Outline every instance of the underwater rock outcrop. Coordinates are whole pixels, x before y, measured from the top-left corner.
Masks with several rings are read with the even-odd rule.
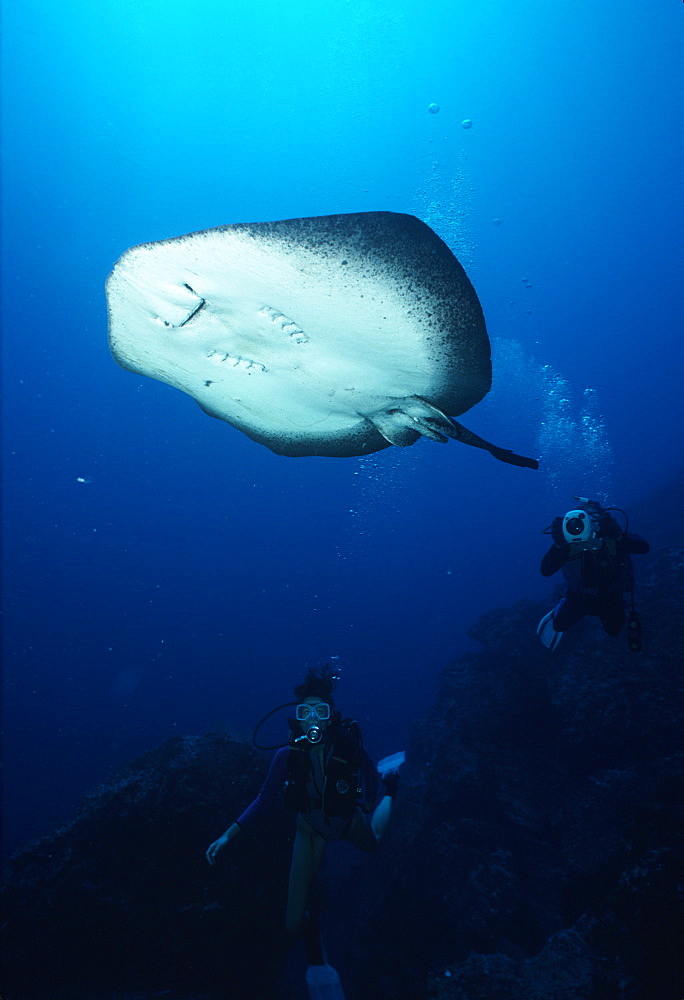
[[[223,996],[271,996],[286,947],[282,932],[284,902],[282,888],[286,881],[291,843],[287,818],[275,816],[270,831],[237,840],[212,869],[204,857],[206,849],[258,790],[265,772],[263,756],[225,735],[209,735],[199,738],[175,738],[121,770],[114,779],[88,796],[74,822],[29,845],[14,857],[2,894],[5,994],[6,1000],[77,1000],[105,996],[195,996],[216,987]],[[273,829],[282,820],[283,830]]]
[[[485,615],[469,633],[484,645],[481,652],[459,657],[444,670],[436,703],[425,722],[417,726],[392,830],[382,851],[341,893],[344,918],[336,932],[353,923],[355,938],[343,964],[357,970],[356,995],[423,1000],[672,1000],[684,995],[684,900],[682,890],[684,867],[684,679],[682,675],[684,640],[684,548],[658,550],[640,562],[639,589],[645,651],[630,653],[623,633],[616,641],[605,636],[594,618],[577,625],[553,654],[536,641],[535,625],[548,606],[526,601]],[[354,885],[373,886],[360,899]]]
[[[379,853],[359,864],[331,894],[323,928],[349,1000],[680,1000],[684,993],[684,677],[684,540],[679,520],[684,494],[681,481],[640,510],[634,526],[653,542],[653,551],[638,564],[638,599],[644,638],[643,653],[629,653],[624,635],[610,640],[592,619],[579,623],[552,654],[535,638],[536,623],[550,605],[523,601],[485,615],[470,632],[484,649],[458,658],[443,671],[438,697],[428,719],[418,724],[402,777],[394,821]],[[129,1000],[165,996],[187,1000],[277,997],[276,980],[288,945],[281,932],[292,828],[291,816],[275,810],[270,825],[236,841],[212,870],[203,858],[206,847],[257,792],[266,763],[253,749],[224,735],[173,739],[134,763],[86,799],[76,821],[22,850],[13,861],[3,892],[5,1000]]]

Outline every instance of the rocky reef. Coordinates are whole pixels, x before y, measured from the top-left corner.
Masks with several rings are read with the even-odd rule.
[[[219,996],[272,996],[286,946],[281,929],[284,918],[283,886],[286,882],[292,843],[290,816],[274,817],[275,829],[237,840],[211,869],[204,856],[207,847],[239,813],[259,787],[266,768],[261,754],[221,733],[198,738],[175,738],[123,769],[113,780],[88,796],[74,822],[30,845],[14,857],[2,894],[5,984],[7,1000],[73,1000],[98,997],[195,996],[220,988]]]
[[[657,545],[638,565],[639,612],[643,623],[644,652],[630,653],[624,635],[610,640],[593,620],[582,621],[551,654],[535,638],[536,623],[550,605],[526,601],[485,615],[470,632],[483,650],[460,657],[445,668],[434,708],[415,729],[392,827],[378,855],[359,861],[330,895],[324,931],[350,1000],[680,1000],[684,993],[684,680],[682,675],[684,640],[684,540],[663,529],[654,511],[681,510],[681,485],[639,516],[638,528]],[[19,852],[12,864],[3,891],[6,1000],[107,1000],[148,997],[270,998],[301,995],[278,979],[288,945],[281,930],[292,833],[291,817],[282,810],[265,829],[235,842],[215,870],[205,864],[204,849],[255,794],[266,770],[263,756],[223,734],[174,739],[132,764],[87,798],[74,822]]]
[[[355,925],[356,940],[345,955],[345,965],[357,971],[356,995],[449,1000],[678,1000],[684,993],[684,745],[683,741],[684,549],[661,549],[642,562],[639,609],[643,624],[644,651],[629,652],[625,638],[609,639],[592,619],[580,623],[551,654],[535,638],[535,625],[548,606],[525,601],[483,617],[470,634],[484,645],[484,651],[457,659],[444,670],[435,707],[417,727],[393,830],[375,864],[354,877],[370,891],[345,912],[345,923]]]

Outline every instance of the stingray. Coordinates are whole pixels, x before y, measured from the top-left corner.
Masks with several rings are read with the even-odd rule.
[[[207,414],[224,420],[281,456],[361,456],[394,445],[405,448],[422,436],[443,444],[450,438],[484,449],[506,463],[536,468],[538,463],[485,441],[453,419],[479,402],[491,388],[490,346],[479,298],[460,263],[434,231],[414,216],[387,212],[367,212],[219,227],[133,247],[121,256],[108,278],[109,342],[114,359],[124,368],[169,383],[193,397]]]

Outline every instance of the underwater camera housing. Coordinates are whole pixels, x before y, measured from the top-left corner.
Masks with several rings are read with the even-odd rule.
[[[563,518],[563,533],[566,541],[572,543],[584,543],[590,541],[595,535],[595,529],[591,517],[584,511],[580,509],[573,509],[565,514]]]
[[[600,503],[582,497],[574,497],[579,507],[566,513],[563,518],[562,528],[564,537],[567,542],[581,545],[582,548],[589,550],[600,548],[601,542],[599,535],[599,521],[602,510]]]

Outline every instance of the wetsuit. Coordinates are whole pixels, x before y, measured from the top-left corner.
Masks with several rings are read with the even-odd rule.
[[[274,756],[267,776],[257,796],[238,818],[236,822],[243,830],[259,821],[279,798],[288,779],[290,754],[305,754],[309,764],[305,780],[306,786],[305,803],[299,814],[325,841],[348,839],[361,849],[369,851],[375,850],[377,842],[364,813],[374,807],[377,796],[378,783],[377,772],[365,748],[361,746],[361,779],[363,810],[356,800],[355,790],[351,792],[355,800],[346,816],[330,815],[324,811],[323,798],[327,769],[334,752],[334,746],[328,745],[325,751],[325,761],[321,769],[319,754],[286,747],[279,749]]]
[[[629,533],[615,539],[605,538],[598,549],[592,549],[575,542],[558,545],[554,544],[544,556],[541,563],[541,574],[548,577],[562,568],[568,587],[567,593],[554,611],[553,627],[556,632],[563,632],[586,615],[598,616],[606,632],[612,636],[617,636],[625,624],[625,605],[623,593],[632,589],[630,554],[646,554],[650,547],[644,539],[637,535]]]

